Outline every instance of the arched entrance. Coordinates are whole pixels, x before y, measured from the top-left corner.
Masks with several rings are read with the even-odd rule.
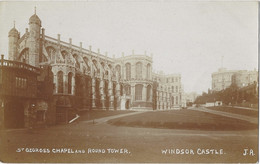
[[[126,99],[125,108],[126,109],[128,110],[130,107],[130,100],[128,99],[127,101]]]

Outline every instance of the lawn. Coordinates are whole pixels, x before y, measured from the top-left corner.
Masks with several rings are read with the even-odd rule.
[[[227,107],[222,106],[218,107],[206,107],[209,109],[220,111],[231,113],[237,114],[244,115],[257,118],[258,116],[258,111],[246,109],[237,108],[233,107]]]
[[[123,117],[115,119],[108,121],[108,123],[117,126],[143,127],[148,128],[160,128],[175,129],[198,130],[211,130],[215,131],[217,130],[221,131],[234,130],[248,130],[257,129],[258,125],[241,120],[217,115],[204,112],[189,110],[176,110],[172,111],[164,111],[148,112],[136,115]]]
[[[114,111],[98,110],[91,110],[89,111],[84,111],[80,113],[80,117],[78,121],[83,121],[96,119],[106,117],[115,115],[129,113],[134,111]]]

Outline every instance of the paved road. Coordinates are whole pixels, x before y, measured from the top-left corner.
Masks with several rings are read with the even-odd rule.
[[[184,162],[188,163],[195,162],[228,162],[241,163],[245,162],[256,163],[258,146],[256,144],[258,140],[258,130],[242,131],[211,131],[189,130],[158,129],[150,128],[117,127],[107,124],[106,121],[115,117],[110,117],[96,120],[97,124],[92,124],[88,121],[80,121],[67,125],[62,125],[31,131],[26,131],[22,130],[16,131],[1,131],[0,136],[1,140],[0,145],[0,159],[4,162],[22,162],[26,163],[31,162],[117,162],[166,162],[170,163],[177,162]],[[162,151],[167,149],[172,150],[176,150],[186,149],[188,154],[173,154],[171,153],[163,154]],[[86,153],[57,153],[57,150],[61,150],[62,148],[71,149],[75,152],[77,150],[84,150]],[[23,152],[29,149],[33,150],[43,148],[48,149],[51,153],[27,152]],[[214,154],[200,154],[201,150],[214,149]],[[244,149],[252,149],[255,155],[243,155]],[[122,153],[108,153],[113,149],[122,149]],[[18,148],[26,148],[20,153]],[[223,154],[215,154],[221,151],[223,151]],[[116,117],[122,117],[127,115],[124,114]]]
[[[226,107],[237,108],[242,109],[251,110],[258,111],[258,109],[254,108],[243,107],[237,106],[228,106]]]
[[[199,107],[197,108],[193,107],[195,108],[190,108],[188,109],[199,111],[206,112],[214,114],[223,116],[233,118],[242,120],[257,124],[258,124],[258,118],[246,116],[238,114],[231,113],[219,111],[209,109],[204,107]]]

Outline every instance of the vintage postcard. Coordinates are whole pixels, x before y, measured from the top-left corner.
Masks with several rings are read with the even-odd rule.
[[[259,6],[257,1],[165,1],[159,0],[95,1],[0,1],[0,161],[4,163],[257,163],[259,159],[258,126],[259,75],[258,70],[258,34]]]

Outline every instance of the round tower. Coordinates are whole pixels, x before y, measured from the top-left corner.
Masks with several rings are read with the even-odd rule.
[[[16,28],[15,29],[15,24],[14,27],[9,31],[8,35],[9,41],[8,58],[10,60],[16,60],[17,58],[17,49],[18,51],[17,46],[18,46],[17,43],[18,45],[19,34]]]
[[[29,39],[28,37],[29,45],[29,64],[35,66],[35,67],[39,67],[39,61],[40,43],[40,37],[41,21],[37,15],[36,14],[36,10],[34,14],[34,15],[31,16],[29,20]]]

